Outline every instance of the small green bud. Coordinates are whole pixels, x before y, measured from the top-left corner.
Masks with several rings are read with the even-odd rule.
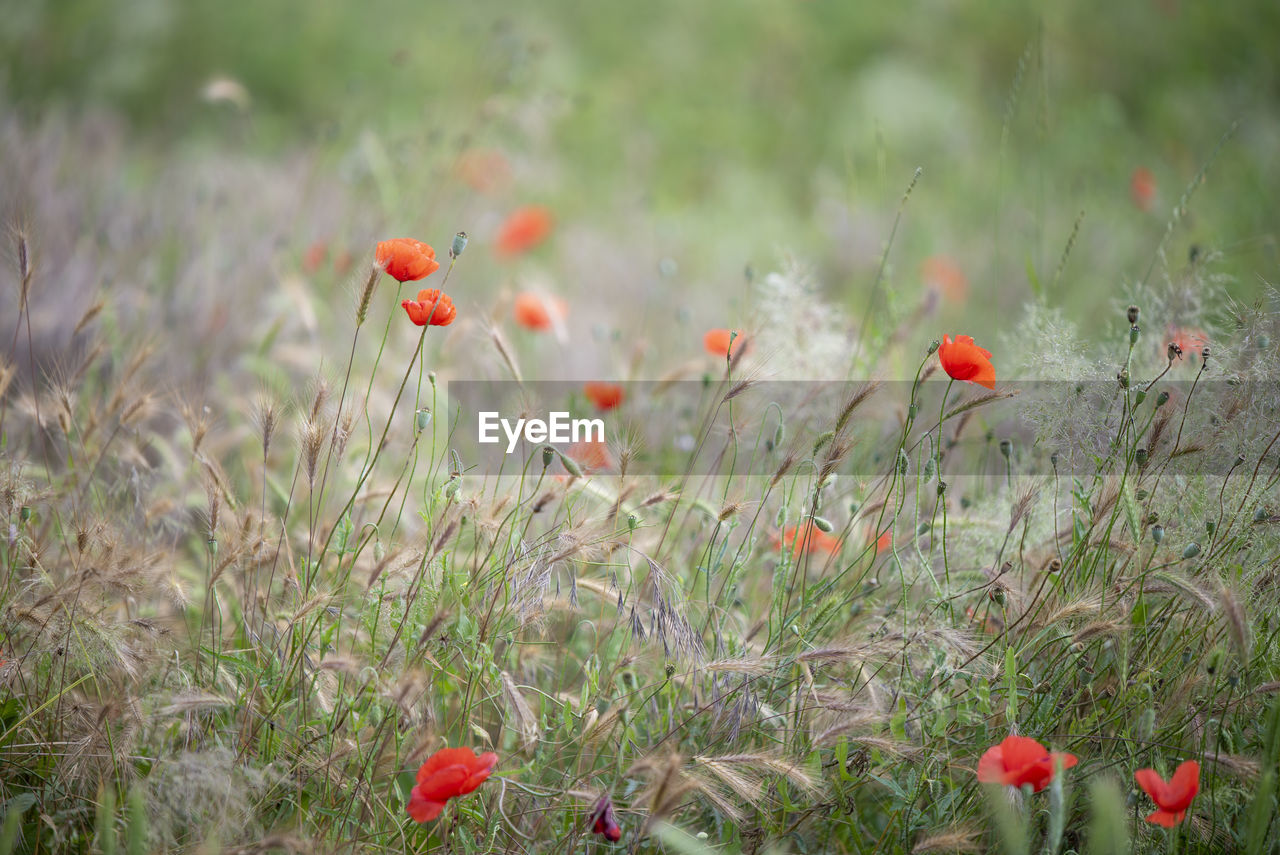
[[[429,408],[420,408],[416,414],[416,425],[419,432],[424,431],[430,425],[432,418],[432,414]]]
[[[822,532],[831,532],[833,527],[830,521],[823,517],[813,516],[812,519],[814,525]]]
[[[940,341],[935,339],[930,344],[927,351],[927,355],[932,355],[939,349],[940,345]]]
[[[1161,391],[1157,397],[1155,406],[1158,408],[1163,406],[1169,401],[1169,395],[1167,391]]]
[[[468,234],[464,231],[458,231],[453,238],[450,250],[450,258],[458,258],[466,248],[468,241]]]
[[[562,464],[569,473],[571,475],[575,477],[582,477],[582,470],[575,460],[557,451],[556,452]]]
[[[633,513],[628,515],[627,520],[628,529],[633,532],[637,529],[640,523],[640,519],[637,514]]]
[[[1147,394],[1145,390],[1138,390],[1135,394],[1134,401],[1135,399],[1135,405],[1140,405],[1146,400]]]
[[[20,510],[19,517],[21,522],[26,523],[31,519],[32,511],[29,506],[22,506]]]

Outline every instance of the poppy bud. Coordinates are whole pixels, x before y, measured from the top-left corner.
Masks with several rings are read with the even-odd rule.
[[[899,449],[899,454],[897,463],[898,465],[899,474],[904,477],[906,476],[908,470],[909,460],[905,450]]]
[[[1012,447],[1012,442],[1008,439],[1002,439],[999,444],[1000,454],[1007,460],[1011,457]]]
[[[1149,456],[1149,451],[1145,448],[1139,448],[1135,453],[1135,460],[1139,466],[1143,466],[1148,462]]]
[[[1134,305],[1130,305],[1127,310],[1127,319],[1131,326],[1137,324],[1140,314],[1140,310],[1138,306]]]
[[[461,483],[460,479],[456,476],[449,479],[444,488],[444,497],[448,499],[452,499],[456,497],[460,491]]]
[[[569,473],[571,475],[575,477],[581,477],[582,470],[575,460],[557,451],[556,452],[562,464]]]
[[[1162,542],[1164,534],[1164,527],[1158,524],[1151,527],[1151,532],[1153,540],[1157,545]]]
[[[1050,461],[1052,466],[1056,470],[1059,460],[1059,456],[1056,451],[1050,454]]]
[[[1182,554],[1183,560],[1188,560],[1194,558],[1200,553],[1201,549],[1200,545],[1196,542],[1190,542],[1184,549]]]
[[[922,476],[925,482],[932,480],[936,472],[936,462],[933,457],[929,457],[926,461],[922,474]]]
[[[927,355],[932,355],[939,349],[940,345],[940,341],[934,339],[930,344],[927,351]]]
[[[1139,389],[1135,394],[1135,405],[1141,405],[1145,400],[1147,395],[1146,391]]]
[[[543,467],[545,468],[551,465],[555,456],[555,449],[551,446],[548,445],[543,447],[541,454]]]
[[[1169,399],[1169,395],[1167,391],[1161,391],[1157,397],[1156,402],[1156,407],[1162,407]]]
[[[1132,345],[1136,344],[1139,339],[1140,333],[1140,329],[1136,324],[1130,328],[1129,338],[1131,346]]]
[[[815,526],[822,532],[830,532],[833,527],[831,522],[823,517],[813,516],[812,520]]]
[[[452,241],[450,252],[450,258],[456,258],[462,254],[468,242],[468,234],[464,231],[458,231],[455,235]]]

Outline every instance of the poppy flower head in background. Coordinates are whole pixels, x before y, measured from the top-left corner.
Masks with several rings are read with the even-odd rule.
[[[398,238],[377,243],[376,261],[388,274],[398,281],[403,282],[420,280],[430,275],[439,268],[434,249],[428,244],[409,238]]]
[[[1132,173],[1130,183],[1131,198],[1135,206],[1143,212],[1149,212],[1152,208],[1156,194],[1156,182],[1153,173],[1145,167],[1138,166]]]
[[[510,214],[499,230],[496,241],[496,250],[499,255],[509,257],[527,252],[542,243],[552,232],[554,223],[549,210],[541,206],[527,206],[518,209]]]
[[[996,377],[995,370],[990,360],[992,355],[989,351],[977,345],[972,337],[967,335],[956,335],[955,341],[951,341],[949,336],[944,335],[938,353],[943,370],[953,379],[973,383],[994,390]]]
[[[590,474],[613,468],[614,462],[605,441],[585,440],[572,444],[564,454],[576,463],[584,473]]]
[[[404,300],[401,305],[406,311],[411,321],[418,326],[435,325],[446,326],[452,323],[456,317],[456,309],[451,299],[444,293],[436,289],[426,289],[419,292],[417,300]]]
[[[617,842],[621,840],[622,830],[618,824],[612,802],[607,792],[597,800],[590,817],[592,833],[599,834],[611,842]]]
[[[448,799],[468,794],[476,789],[487,779],[498,760],[497,753],[489,752],[477,756],[471,748],[444,748],[436,752],[421,765],[416,776],[416,785],[412,788],[407,809],[410,816],[419,823],[429,822],[437,818],[444,808]]]
[[[1034,739],[1011,734],[1000,743],[988,749],[979,760],[977,771],[978,780],[985,783],[993,783],[1020,788],[1025,785],[1030,785],[1033,792],[1039,792],[1051,782],[1059,759],[1063,769],[1070,768],[1077,764],[1077,757],[1068,753],[1052,753]]]
[[[460,154],[455,165],[456,173],[466,185],[480,193],[491,194],[506,188],[511,182],[512,174],[510,164],[502,152],[495,149],[476,148],[466,150]]]
[[[305,273],[312,274],[317,273],[324,263],[328,252],[328,245],[322,240],[317,240],[309,245],[304,254],[302,260],[302,268]]]
[[[968,296],[969,284],[966,276],[955,260],[946,255],[936,255],[925,259],[922,265],[922,278],[926,287],[938,293],[951,302],[962,302]]]
[[[1170,828],[1182,822],[1189,807],[1199,790],[1199,763],[1189,759],[1178,766],[1170,780],[1166,782],[1154,769],[1144,768],[1135,772],[1135,780],[1141,788],[1157,805],[1158,809],[1146,817],[1147,822]]]
[[[592,382],[584,383],[583,391],[586,398],[598,409],[602,411],[608,411],[617,407],[623,402],[625,395],[623,387],[618,383],[598,382]]]
[[[1207,333],[1202,329],[1195,327],[1180,327],[1170,324],[1167,329],[1167,336],[1170,344],[1176,347],[1179,354],[1203,357],[1203,351],[1209,345]]]
[[[534,331],[548,331],[567,317],[568,307],[566,302],[558,297],[545,296],[534,292],[522,292],[516,296],[514,304],[514,316],[517,323],[524,328]]]
[[[746,353],[747,340],[741,333],[725,329],[713,329],[706,332],[703,338],[704,348],[708,354],[723,359],[729,358],[732,345],[734,355],[740,352]]]
[[[786,527],[781,534],[770,535],[773,545],[779,552],[788,551],[793,555],[817,553],[835,554],[840,550],[841,540],[818,528],[812,521],[802,525]]]

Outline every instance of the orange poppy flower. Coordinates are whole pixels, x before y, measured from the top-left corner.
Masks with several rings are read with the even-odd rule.
[[[323,264],[327,255],[328,248],[326,243],[322,240],[317,240],[308,247],[303,256],[302,263],[302,267],[305,273],[312,274],[318,271]]]
[[[459,156],[455,168],[458,175],[468,186],[480,193],[490,194],[505,188],[511,182],[511,168],[505,156],[498,149],[468,149]]]
[[[398,238],[377,243],[376,261],[391,276],[400,282],[415,281],[425,278],[438,269],[440,265],[436,260],[434,249],[427,244],[410,238]]]
[[[1179,327],[1169,324],[1167,331],[1169,340],[1180,352],[1192,355],[1202,356],[1204,349],[1209,345],[1207,333],[1202,329],[1193,327]]]
[[[498,760],[497,753],[489,752],[477,756],[470,747],[462,748],[444,748],[436,752],[421,765],[416,776],[416,785],[412,788],[407,809],[410,816],[420,824],[436,819],[443,810],[448,799],[468,794],[476,789],[487,779]]]
[[[445,294],[437,289],[426,289],[419,292],[417,301],[405,299],[401,305],[406,311],[411,321],[418,326],[433,325],[446,326],[452,323],[456,317],[456,309],[451,299]]]
[[[977,384],[994,390],[996,377],[994,366],[989,362],[992,354],[984,348],[977,346],[972,337],[965,335],[957,335],[954,342],[945,334],[937,352],[943,369],[953,379]]]
[[[703,340],[704,348],[710,355],[724,359],[729,358],[731,345],[730,341],[733,331],[726,329],[712,329],[705,333]],[[739,331],[732,341],[732,347],[737,348],[737,352],[745,352],[747,341]]]
[[[584,473],[592,473],[613,468],[613,461],[605,441],[598,441],[584,440],[571,445],[565,455],[577,463]]]
[[[567,317],[568,305],[562,298],[550,297],[531,292],[524,292],[516,296],[514,306],[514,314],[516,322],[525,328],[536,331],[548,331]]]
[[[506,256],[516,255],[527,251],[542,243],[552,232],[553,222],[550,212],[546,208],[539,206],[527,206],[512,212],[500,229],[497,238],[496,247],[499,255]]]
[[[824,532],[810,521],[803,525],[786,527],[781,535],[775,534],[771,535],[771,540],[775,549],[779,551],[790,551],[792,555],[819,553],[835,554],[840,550],[841,541],[827,532]]]
[[[1130,191],[1133,202],[1138,209],[1144,212],[1151,210],[1156,194],[1156,184],[1154,176],[1150,170],[1140,166],[1133,171],[1130,182]]]
[[[620,405],[625,397],[624,389],[620,384],[614,383],[592,381],[584,384],[583,391],[586,398],[598,409],[604,411],[612,410]]]
[[[927,287],[939,293],[950,301],[961,302],[968,296],[969,284],[967,278],[954,259],[944,255],[937,255],[926,258],[922,265],[922,277]]]
[[[1034,739],[1011,734],[1000,743],[988,749],[979,760],[977,771],[978,780],[985,783],[995,783],[1019,788],[1029,784],[1035,793],[1042,790],[1051,782],[1059,759],[1064,769],[1077,765],[1077,758],[1069,753],[1052,753]]]
[[[1168,783],[1153,769],[1146,768],[1135,771],[1135,780],[1141,788],[1155,803],[1159,809],[1145,817],[1147,822],[1171,828],[1183,821],[1186,811],[1199,791],[1199,763],[1190,759],[1179,765]]]
[[[877,556],[886,552],[892,551],[893,543],[891,532],[886,530],[879,537],[874,539],[875,547],[875,552]]]

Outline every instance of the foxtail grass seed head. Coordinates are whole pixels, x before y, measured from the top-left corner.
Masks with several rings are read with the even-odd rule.
[[[357,309],[357,327],[365,322],[374,292],[382,270],[379,265],[372,265],[368,277],[361,291]]]
[[[453,238],[450,249],[450,257],[455,259],[461,255],[467,246],[468,240],[468,234],[464,231],[458,231]]]

